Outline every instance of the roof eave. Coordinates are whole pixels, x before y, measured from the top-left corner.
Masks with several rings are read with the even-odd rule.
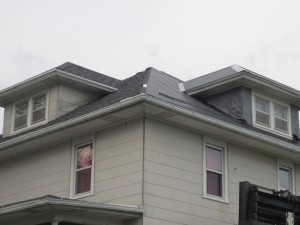
[[[278,146],[289,151],[299,154],[300,152],[300,146],[263,133],[247,129],[215,118],[195,112],[179,106],[175,105],[145,94],[139,94],[139,95],[123,100],[115,104],[84,115],[70,120],[63,123],[56,124],[27,134],[22,135],[16,138],[0,143],[0,151],[5,149],[22,143],[23,142],[40,137],[59,130],[76,125],[83,122],[88,121],[111,112],[140,103],[144,102],[152,104],[169,110],[180,114],[197,120],[206,122],[215,126],[234,132],[239,133],[245,136],[273,145]]]
[[[96,92],[94,93],[102,92],[111,93],[119,89],[113,87],[100,83],[87,79],[81,77],[65,71],[55,68],[45,72],[23,81],[19,83],[7,88],[0,91],[0,107],[4,107],[7,102],[12,101],[20,96],[22,96],[26,93],[30,92],[39,88],[46,88],[50,85],[54,83],[64,83],[85,89],[91,92]]]
[[[257,74],[251,71],[242,71],[240,72],[228,77],[214,81],[196,88],[190,89],[185,91],[186,94],[193,96],[197,95],[202,97],[202,93],[211,93],[208,91],[211,90],[214,94],[217,92],[213,91],[219,86],[228,84],[236,82],[235,85],[230,86],[230,88],[236,87],[237,83],[236,81],[242,79],[240,80],[245,79],[239,83],[248,86],[247,85],[247,81],[249,82],[250,81],[267,88],[278,94],[278,93],[282,93],[294,100],[293,103],[299,106],[300,106],[300,91],[297,90],[288,86],[275,81]],[[207,94],[203,94],[205,98]],[[220,91],[224,91],[227,89],[224,89]]]
[[[86,224],[99,224],[99,222],[107,224],[116,224],[111,221],[116,221],[123,222],[132,219],[140,218],[143,213],[143,208],[138,206],[124,205],[115,204],[103,202],[101,203],[63,198],[59,198],[54,196],[43,196],[43,197],[27,200],[0,207],[0,223],[3,224],[13,225],[45,223],[54,221],[75,223],[79,222]]]
[[[127,213],[134,215],[139,215],[143,213],[143,209],[141,207],[128,205],[115,204],[104,202],[106,203],[99,203],[76,200],[64,198],[60,198],[48,196],[38,198],[29,200],[15,203],[4,206],[1,206],[0,211],[0,215],[6,214],[28,209],[33,208],[44,205],[62,206],[69,207],[82,207],[86,209],[87,209],[110,210],[118,212]]]

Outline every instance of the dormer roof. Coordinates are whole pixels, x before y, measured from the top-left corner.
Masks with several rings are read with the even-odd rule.
[[[184,89],[186,94],[196,97],[205,97],[239,86],[245,86],[255,90],[264,92],[266,94],[283,99],[300,107],[300,91],[261,75],[237,65],[233,65],[226,68],[204,75],[187,81],[183,83]]]
[[[84,90],[90,93],[93,93],[99,96],[105,95],[113,92],[117,90],[121,82],[120,80],[107,76],[74,64],[68,62],[59,66],[40,74],[0,91],[0,107],[3,107],[6,103],[14,100],[29,94],[37,90],[46,88],[55,83],[60,83],[64,84]]]

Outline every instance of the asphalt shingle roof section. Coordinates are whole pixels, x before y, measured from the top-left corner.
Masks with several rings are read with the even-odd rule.
[[[246,124],[242,121],[238,120],[208,104],[185,93],[180,90],[179,85],[182,81],[166,73],[157,70],[153,68],[149,68],[144,71],[140,72],[133,76],[121,81],[84,68],[71,63],[66,63],[56,68],[92,80],[107,84],[118,88],[118,90],[103,97],[97,99],[66,114],[46,124],[27,131],[13,136],[3,138],[0,134],[0,143],[10,140],[31,132],[67,121],[84,115],[117,103],[125,99],[136,96],[143,93],[146,95],[167,103],[172,104],[203,115],[241,127],[267,134],[271,136],[275,136],[288,142],[292,142],[293,141],[268,132],[266,132],[252,126]],[[232,66],[186,82],[184,83],[191,88],[205,82],[208,83],[238,73],[244,69],[240,67]]]
[[[56,68],[63,71],[79,76],[83,78],[87,79],[100,83],[113,87],[118,88],[122,82],[122,81],[105,75],[88,69],[69,62],[68,62],[56,67]]]
[[[236,74],[244,70],[244,69],[236,65],[235,65],[228,67],[211,73],[198,77],[188,81],[184,82],[184,86],[186,91],[190,91],[206,85],[218,80],[227,78]]]
[[[215,108],[184,93],[179,90],[179,85],[182,81],[174,77],[163,72],[157,70],[153,68],[150,68],[149,80],[147,85],[146,94],[166,102],[168,102],[199,113],[205,115],[224,121],[241,126],[244,126],[242,122],[222,112]]]

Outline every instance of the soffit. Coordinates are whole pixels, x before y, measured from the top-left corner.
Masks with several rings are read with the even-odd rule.
[[[231,89],[235,87],[241,86],[245,86],[250,88],[264,93],[270,96],[274,96],[274,97],[282,99],[287,102],[291,103],[295,105],[300,106],[300,91],[289,87],[267,78],[251,73],[247,71],[242,72],[238,73],[229,77],[226,77],[226,79],[221,79],[186,91],[187,94],[197,98],[202,98]]]

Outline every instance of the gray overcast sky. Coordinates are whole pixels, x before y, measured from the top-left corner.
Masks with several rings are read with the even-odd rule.
[[[151,66],[175,76],[183,80],[187,80],[231,65],[236,64],[300,90],[300,1],[278,0],[194,0],[94,0],[0,0],[0,73],[1,77],[0,90],[28,78],[69,61],[113,77],[121,79],[128,77]],[[0,109],[0,129],[2,130],[3,110]]]

